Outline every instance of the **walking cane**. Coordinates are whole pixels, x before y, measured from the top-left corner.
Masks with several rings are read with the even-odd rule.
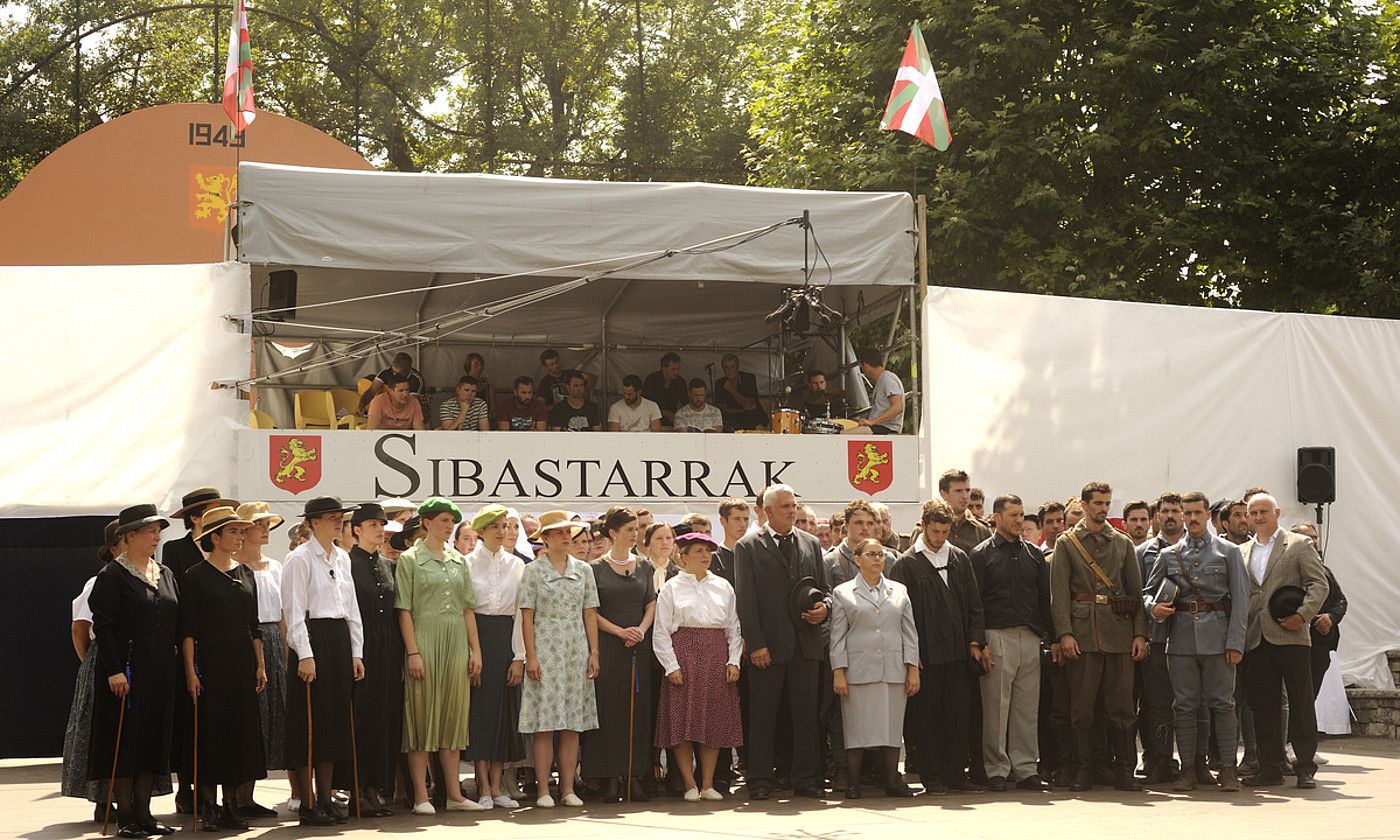
[[[193,791],[192,800],[193,804],[192,811],[191,831],[197,831],[200,806],[202,797],[198,781],[199,753],[199,728],[198,693],[193,698],[193,765],[192,778]]]
[[[352,748],[352,780],[355,792],[355,815],[357,819],[362,819],[361,810],[361,800],[362,796],[358,773],[358,756],[355,720],[352,700],[349,707],[350,717]]]
[[[633,763],[634,757],[633,747],[634,729],[635,702],[638,689],[636,672],[637,664],[636,654],[633,653],[631,663],[631,690],[629,694],[628,758],[628,777],[625,782],[626,796],[625,802],[632,802]]]
[[[112,768],[110,776],[102,827],[102,835],[107,835],[108,824],[109,820],[118,759],[120,753],[120,749],[124,719],[127,703],[125,698],[119,697],[119,717]]]
[[[313,810],[317,801],[314,796],[315,784],[312,745],[312,706],[311,683],[304,681],[306,695],[307,717],[307,763],[306,788],[303,792],[303,807],[309,802]]]

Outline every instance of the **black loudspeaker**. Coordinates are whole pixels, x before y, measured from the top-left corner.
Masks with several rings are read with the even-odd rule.
[[[276,270],[269,274],[268,314],[264,316],[271,320],[285,321],[295,320],[296,314],[297,281],[298,277],[296,270]]]
[[[1335,447],[1300,447],[1297,451],[1297,498],[1300,503],[1309,504],[1329,504],[1335,502],[1336,492],[1335,469]]]

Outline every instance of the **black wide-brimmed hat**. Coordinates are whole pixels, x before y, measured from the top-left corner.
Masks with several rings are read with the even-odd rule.
[[[405,551],[416,542],[417,533],[421,528],[421,517],[415,516],[403,523],[401,530],[390,535],[387,540],[390,546],[399,551]]]
[[[799,579],[794,585],[790,593],[789,602],[790,613],[794,622],[803,622],[802,614],[824,600],[824,594],[816,585],[816,581],[811,576],[806,576]]]
[[[1306,599],[1306,591],[1300,587],[1288,585],[1279,587],[1271,594],[1268,605],[1269,611],[1272,617],[1277,620],[1285,619],[1297,613]]]
[[[308,519],[331,513],[343,513],[352,512],[358,509],[357,505],[344,505],[338,497],[319,497],[308,500],[305,505],[303,516]]]
[[[181,508],[170,515],[174,518],[180,518],[198,508],[213,504],[227,505],[236,507],[239,502],[224,497],[216,487],[201,487],[186,493],[181,500]]]
[[[119,514],[114,536],[119,536],[139,529],[153,523],[159,523],[162,531],[170,525],[169,520],[161,516],[153,504],[140,504],[123,509]]]
[[[366,503],[358,506],[351,516],[351,524],[359,524],[367,521],[378,520],[387,523],[389,518],[381,505],[377,503]]]

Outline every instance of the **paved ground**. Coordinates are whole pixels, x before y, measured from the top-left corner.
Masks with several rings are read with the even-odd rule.
[[[398,834],[429,840],[460,836],[464,827],[476,838],[578,838],[643,839],[669,832],[677,840],[708,838],[764,838],[768,840],[850,840],[907,835],[909,840],[979,838],[1110,838],[1114,840],[1202,838],[1325,838],[1335,840],[1400,837],[1400,742],[1349,738],[1326,741],[1323,752],[1333,760],[1318,774],[1319,789],[1307,792],[1288,787],[1230,794],[1214,793],[1192,797],[1154,792],[1138,795],[1100,791],[1074,796],[1060,791],[1051,795],[1026,794],[922,796],[896,804],[867,792],[867,798],[849,805],[836,798],[822,804],[777,800],[746,805],[740,797],[715,806],[669,799],[636,806],[590,806],[585,808],[442,815],[432,818],[405,816],[347,824],[342,831],[300,828],[293,820],[258,825],[237,839],[289,840],[310,835],[368,838]],[[51,840],[97,836],[89,804],[57,796],[58,760],[0,761],[0,837]],[[263,783],[259,799],[268,805],[286,797],[285,782]],[[173,808],[172,798],[156,800],[158,815]]]

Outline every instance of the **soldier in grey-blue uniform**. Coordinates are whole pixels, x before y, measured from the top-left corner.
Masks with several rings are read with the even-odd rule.
[[[1244,651],[1250,592],[1241,552],[1237,546],[1208,532],[1208,499],[1198,491],[1182,496],[1187,537],[1158,554],[1145,588],[1151,599],[1150,612],[1154,620],[1167,626],[1166,652],[1174,696],[1173,706],[1181,774],[1173,790],[1185,792],[1197,788],[1197,769],[1204,756],[1210,729],[1198,726],[1197,717],[1203,707],[1210,711],[1222,750],[1219,784],[1226,791],[1239,791],[1235,754],[1236,734],[1234,695],[1237,668]]]

